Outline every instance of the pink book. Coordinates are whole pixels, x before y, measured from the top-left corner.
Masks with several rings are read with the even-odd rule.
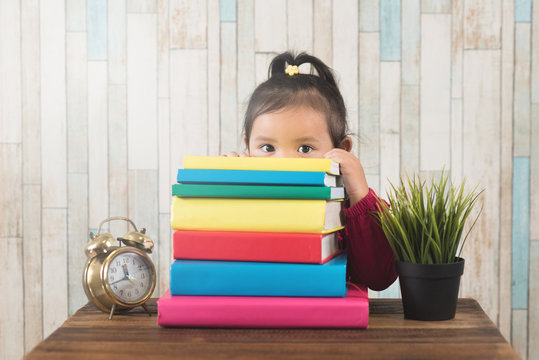
[[[168,290],[158,301],[158,325],[166,327],[218,327],[241,328],[367,328],[368,324],[369,308],[367,288],[362,286],[357,288],[349,288],[344,298],[266,297],[231,296],[171,296]]]

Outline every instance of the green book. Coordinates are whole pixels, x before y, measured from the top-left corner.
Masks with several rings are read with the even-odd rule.
[[[172,195],[182,197],[195,197],[240,198],[265,198],[288,199],[325,199],[332,200],[344,198],[344,187],[306,186],[276,186],[254,185],[192,184],[181,184],[174,184],[172,187]]]

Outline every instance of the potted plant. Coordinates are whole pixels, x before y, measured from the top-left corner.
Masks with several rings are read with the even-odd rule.
[[[481,193],[477,191],[477,187],[470,191],[465,191],[465,180],[458,188],[450,182],[447,175],[443,172],[438,182],[432,178],[429,182],[421,181],[416,175],[412,179],[406,175],[406,180],[401,179],[400,186],[392,185],[388,195],[389,206],[383,201],[378,202],[376,215],[396,258],[396,269],[399,276],[404,314],[405,318],[420,320],[446,320],[454,318],[455,314],[460,280],[464,267],[464,260],[460,256],[463,244],[477,221],[481,210],[463,238],[464,226]]]

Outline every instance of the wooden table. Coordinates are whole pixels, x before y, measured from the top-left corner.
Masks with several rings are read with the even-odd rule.
[[[453,359],[519,359],[517,355],[474,299],[459,299],[456,318],[452,320],[437,322],[422,322],[403,319],[401,301],[397,299],[372,299],[370,305],[369,329],[216,329],[194,328],[160,328],[156,323],[156,315],[150,316],[137,308],[127,315],[115,315],[114,320],[108,320],[108,315],[98,310],[92,305],[86,305],[74,314],[59,328],[27,355],[28,359],[204,359],[230,358],[249,359],[270,359],[293,358],[306,359],[321,358],[325,359],[342,358],[368,359],[375,358],[423,359],[443,358]],[[156,313],[156,298],[149,301],[150,312]]]

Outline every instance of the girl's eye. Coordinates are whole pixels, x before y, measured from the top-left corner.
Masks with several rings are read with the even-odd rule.
[[[298,149],[299,152],[302,153],[309,153],[314,149],[311,146],[307,145],[301,145]]]
[[[266,144],[260,147],[261,150],[262,148],[262,151],[267,152],[274,152],[275,150],[275,149],[272,145]]]

